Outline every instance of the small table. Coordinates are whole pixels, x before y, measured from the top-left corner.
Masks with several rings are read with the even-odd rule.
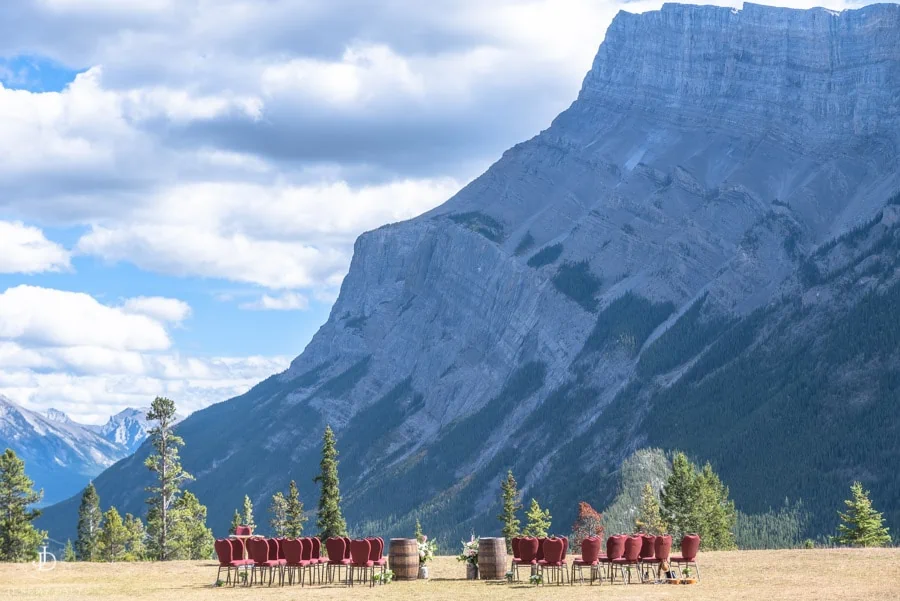
[[[237,539],[242,541],[243,553],[243,559],[246,560],[248,559],[248,551],[246,541],[254,536],[252,534],[248,535],[239,535],[233,534],[229,536],[232,538]]]

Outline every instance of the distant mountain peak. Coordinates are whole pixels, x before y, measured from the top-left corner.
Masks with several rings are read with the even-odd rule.
[[[54,408],[51,408],[46,411],[45,416],[50,421],[63,424],[74,423],[71,419],[65,412],[58,410]]]

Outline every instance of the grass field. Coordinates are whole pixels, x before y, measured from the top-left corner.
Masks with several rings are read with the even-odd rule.
[[[41,572],[32,564],[0,564],[0,599],[13,601],[34,599],[75,601],[86,600],[128,601],[172,599],[244,601],[254,599],[322,599],[458,600],[515,599],[570,600],[589,598],[632,599],[745,600],[900,599],[900,549],[846,550],[749,551],[705,553],[700,556],[702,582],[693,586],[631,585],[534,586],[464,580],[465,568],[451,557],[439,557],[431,565],[431,579],[427,581],[397,582],[372,589],[360,586],[350,591],[344,586],[224,588],[211,587],[216,571],[214,562],[189,562],[120,564],[58,564],[55,570]]]

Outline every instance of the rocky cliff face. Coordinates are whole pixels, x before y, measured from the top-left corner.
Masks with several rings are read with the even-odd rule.
[[[336,428],[342,451],[342,481],[348,517],[361,528],[390,533],[407,531],[417,514],[450,541],[475,529],[493,531],[497,480],[511,466],[529,495],[548,500],[556,517],[567,524],[580,497],[600,506],[613,493],[595,484],[628,454],[667,428],[653,421],[654,397],[672,388],[735,328],[782,298],[806,294],[815,285],[797,276],[823,242],[873,218],[900,185],[897,142],[900,135],[900,6],[880,5],[838,13],[820,9],[799,11],[746,4],[743,10],[666,4],[660,11],[616,16],[575,101],[546,131],[506,152],[495,165],[442,206],[418,218],[364,234],[357,242],[351,267],[329,319],[290,368],[238,398],[193,415],[179,428],[187,443],[183,462],[198,478],[193,488],[209,506],[213,526],[222,530],[245,492],[261,503],[296,477],[309,504],[319,436],[326,422]],[[97,481],[102,496],[125,510],[138,511],[144,479],[137,456],[120,463]],[[731,483],[739,502],[780,504],[785,491],[752,491]],[[661,335],[690,330],[691,346],[667,339],[666,348],[684,348],[675,358],[660,352]],[[71,502],[48,512],[48,525],[67,523],[75,504]],[[834,295],[822,311],[844,310],[851,300]],[[673,435],[664,443],[693,449],[691,440]],[[710,457],[728,446],[694,448]],[[712,361],[707,375],[723,366]],[[693,406],[698,417],[710,408]]]

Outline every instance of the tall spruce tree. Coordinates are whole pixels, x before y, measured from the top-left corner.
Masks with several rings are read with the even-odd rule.
[[[0,457],[0,561],[24,561],[36,558],[38,547],[47,533],[35,529],[32,522],[40,515],[40,510],[28,508],[43,498],[43,491],[34,491],[32,480],[26,475],[24,461],[18,458],[11,449],[7,449]]]
[[[308,519],[304,513],[304,507],[299,495],[299,491],[295,481],[291,480],[287,499],[286,520],[286,537],[296,538],[302,535],[305,523]]]
[[[875,510],[869,497],[869,492],[863,489],[861,482],[857,481],[851,485],[851,499],[844,501],[846,508],[846,512],[837,512],[842,522],[838,528],[838,535],[834,541],[840,544],[858,547],[877,547],[884,546],[890,543],[891,539],[888,528],[883,526],[883,514]]]
[[[103,515],[103,523],[97,541],[97,553],[101,561],[113,562],[124,560],[129,534],[121,517],[115,507],[110,507]]]
[[[673,536],[677,540],[687,533],[696,532],[698,528],[697,518],[698,514],[700,493],[695,467],[683,452],[675,452],[672,463],[672,472],[662,490],[660,495],[662,510],[662,517],[669,527]]]
[[[243,503],[243,507],[241,516],[242,524],[251,527],[251,529],[255,529],[256,527],[254,515],[254,510],[252,501],[248,495],[245,495]]]
[[[78,513],[77,536],[75,544],[75,553],[78,561],[90,562],[98,559],[97,550],[97,543],[100,532],[102,519],[99,497],[92,482],[83,491]]]
[[[529,510],[525,513],[527,522],[523,534],[530,537],[546,537],[551,527],[552,517],[548,509],[542,510],[536,499],[532,498]]]
[[[511,552],[511,539],[519,535],[520,529],[520,521],[516,514],[523,508],[520,494],[517,487],[517,483],[511,470],[508,470],[507,476],[501,482],[501,495],[502,513],[496,517],[504,524],[501,531],[507,542],[507,551]]]
[[[717,474],[713,470],[711,465],[708,461],[697,476],[700,498],[698,510],[698,525],[696,530],[701,537],[701,544],[705,550],[728,550],[736,548],[734,532],[737,514],[733,501],[728,498],[729,494],[728,487],[723,484]]]
[[[67,539],[66,545],[65,545],[63,553],[63,562],[73,562],[77,560],[73,545],[70,539]]]
[[[174,528],[177,515],[172,512],[172,508],[179,496],[184,482],[194,478],[182,468],[179,457],[179,447],[184,445],[183,439],[174,433],[173,428],[176,414],[175,403],[168,398],[155,397],[146,418],[156,424],[149,432],[151,444],[155,452],[146,459],[145,466],[156,475],[157,483],[145,489],[152,495],[146,500],[150,507],[147,520],[147,529],[150,540],[150,551],[154,558],[161,560],[170,559],[170,531]]]
[[[330,537],[346,535],[346,523],[341,511],[341,499],[339,487],[337,451],[335,436],[330,426],[326,426],[323,436],[322,458],[320,464],[320,474],[314,478],[314,482],[320,484],[320,496],[317,514],[317,527],[319,531],[319,538],[324,540]]]
[[[635,519],[635,528],[639,531],[647,534],[658,535],[666,533],[667,527],[661,515],[661,509],[659,500],[650,483],[646,483],[642,489],[640,506],[638,510],[638,514]]]

